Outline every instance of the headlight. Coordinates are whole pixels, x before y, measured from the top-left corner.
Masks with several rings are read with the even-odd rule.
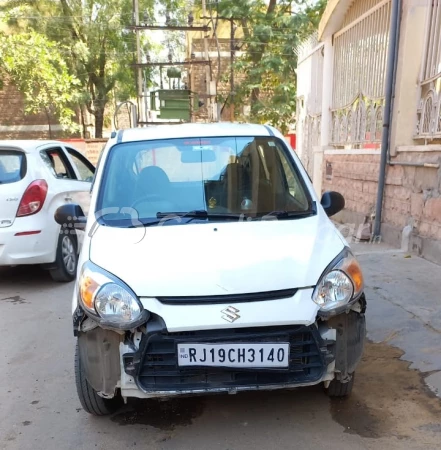
[[[146,312],[131,289],[120,280],[104,270],[89,261],[85,263],[82,269],[79,280],[79,294],[81,302],[87,313],[100,318],[102,323],[121,329],[129,329],[137,325],[140,320],[148,318],[148,312]]]
[[[349,249],[345,249],[325,271],[314,291],[313,296],[313,301],[319,305],[322,311],[332,311],[351,302],[359,297],[363,290],[364,286],[364,282],[361,269],[356,259]]]

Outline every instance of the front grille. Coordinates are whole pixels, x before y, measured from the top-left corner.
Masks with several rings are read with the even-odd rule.
[[[141,345],[142,349],[138,355],[130,354],[124,355],[125,371],[131,375],[135,375],[140,388],[146,391],[158,390],[163,391],[226,388],[245,386],[291,384],[299,384],[318,381],[322,377],[326,367],[332,357],[326,343],[322,340],[316,327],[297,326],[286,328],[272,328],[198,331],[182,333],[169,333],[161,332],[145,337]],[[289,368],[275,369],[211,367],[179,367],[177,361],[177,344],[181,342],[213,343],[220,342],[227,343],[254,342],[258,343],[273,342],[290,342]]]
[[[293,297],[296,293],[298,289],[287,289],[283,290],[260,292],[240,294],[212,295],[214,296],[187,296],[165,297],[156,297],[160,302],[166,304],[225,304],[264,301],[284,299]]]

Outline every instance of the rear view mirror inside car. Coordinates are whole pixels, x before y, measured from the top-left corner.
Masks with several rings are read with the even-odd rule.
[[[181,156],[181,163],[201,163],[216,162],[216,153],[211,150],[188,150],[186,151],[182,151]]]

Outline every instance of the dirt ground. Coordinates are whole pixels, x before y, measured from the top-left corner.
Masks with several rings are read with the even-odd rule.
[[[403,448],[413,448],[412,444],[419,445],[424,444],[431,448],[441,448],[441,400],[434,395],[426,386],[421,375],[418,371],[409,369],[409,363],[399,359],[404,352],[384,344],[367,343],[363,359],[357,371],[353,394],[350,398],[343,400],[331,400],[331,408],[333,419],[346,428],[346,433],[354,433],[366,438],[395,437],[403,442]]]
[[[367,342],[363,359],[357,371],[353,394],[347,399],[331,399],[330,404],[332,419],[345,428],[345,433],[354,434],[369,440],[368,448],[377,449],[384,449],[382,437],[395,442],[393,448],[414,449],[420,448],[433,449],[441,449],[441,400],[428,390],[420,373],[409,368],[409,363],[400,359],[402,351],[384,344],[376,344]],[[172,434],[177,427],[189,426],[209,408],[211,403],[218,403],[220,399],[209,397],[195,397],[171,400],[165,402],[153,401],[144,402],[133,401],[122,411],[113,416],[111,420],[120,425],[148,425]],[[302,391],[310,391],[313,399],[320,387],[313,387]],[[252,402],[256,394],[243,396]]]

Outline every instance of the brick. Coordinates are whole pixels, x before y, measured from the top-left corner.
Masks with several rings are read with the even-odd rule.
[[[386,179],[386,183],[389,184],[396,184],[394,183],[389,183],[389,179],[397,180],[401,181],[397,184],[402,184],[402,180],[404,175],[404,171],[402,166],[388,166],[387,168]]]
[[[422,222],[420,225],[419,230],[419,234],[425,237],[428,237],[430,233],[431,227],[431,225],[430,224],[426,222]]]
[[[363,190],[363,182],[359,181],[354,181],[352,184],[351,188],[357,191],[362,192]]]
[[[416,167],[406,166],[407,167],[403,167],[403,186],[407,186],[412,187],[412,188],[415,193],[415,187],[414,189],[415,183],[415,179]]]
[[[420,192],[426,190],[438,189],[439,183],[439,179],[437,171],[431,168],[416,168],[415,174],[415,178],[414,183],[415,191]]]
[[[437,236],[440,228],[437,224],[431,224],[430,229],[430,233],[429,237],[436,239]]]
[[[375,194],[376,196],[378,189],[378,185],[379,184],[370,182],[369,185],[369,193],[371,194]]]
[[[0,125],[7,126],[30,125],[47,125],[48,121],[45,113],[33,114],[25,114],[25,109],[24,98],[8,77],[1,73],[0,76],[4,82],[3,88],[0,91]],[[0,132],[0,139],[28,139],[49,138],[48,131],[25,132],[21,131]],[[57,138],[61,137],[62,133],[58,132],[54,132],[52,137]],[[51,124],[54,125],[58,122],[51,116]]]
[[[422,217],[424,207],[424,203],[423,196],[420,194],[413,193],[410,200],[411,202],[411,216],[418,219]]]
[[[411,197],[411,191],[408,189],[401,186],[392,186],[390,190],[391,190],[393,197],[396,199],[408,201]]]
[[[423,214],[424,214],[424,218],[429,222],[436,222],[440,223],[441,221],[441,197],[436,197],[438,198],[430,198],[426,201]]]

